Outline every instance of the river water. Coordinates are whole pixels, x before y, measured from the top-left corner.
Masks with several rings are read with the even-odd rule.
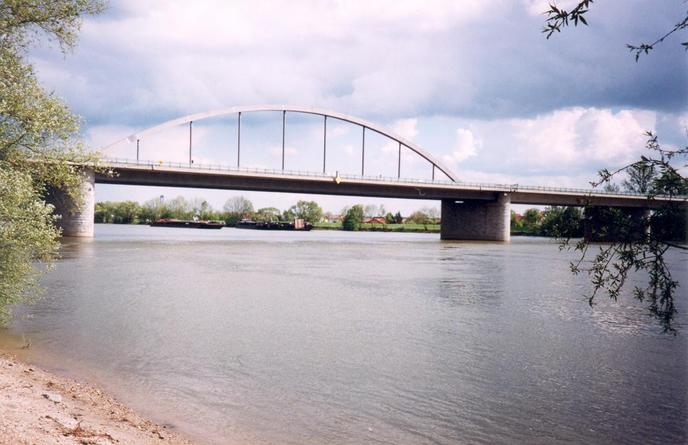
[[[18,319],[0,334],[6,349],[31,340],[27,358],[60,373],[96,382],[139,411],[204,443],[354,444],[565,443],[610,444],[675,444],[688,442],[688,328],[685,299],[679,299],[678,335],[665,335],[642,305],[627,297],[615,304],[604,300],[592,310],[583,295],[589,290],[586,278],[572,276],[567,265],[573,257],[548,239],[514,238],[510,244],[442,242],[436,234],[314,232],[266,232],[226,229],[220,231],[97,225],[95,241],[66,242],[62,261],[45,278],[46,295],[37,305],[18,309]],[[686,256],[670,259],[682,285],[688,286]]]

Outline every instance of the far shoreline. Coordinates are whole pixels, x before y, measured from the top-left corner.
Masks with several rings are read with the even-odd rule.
[[[429,224],[425,225],[417,224],[379,224],[363,223],[359,229],[354,231],[348,231],[343,229],[341,224],[331,223],[316,223],[313,227],[312,231],[333,231],[356,232],[373,232],[396,233],[433,233],[438,234],[442,231],[440,224]],[[541,234],[528,232],[520,230],[512,230],[509,234],[513,237],[535,237],[551,239],[556,239],[555,237],[547,236]],[[97,222],[96,225],[138,226],[149,226],[149,223],[107,223]],[[234,226],[226,226],[222,228],[234,229]]]

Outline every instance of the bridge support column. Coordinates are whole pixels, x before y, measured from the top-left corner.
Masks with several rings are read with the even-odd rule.
[[[56,224],[62,229],[62,236],[69,237],[94,237],[94,231],[95,189],[95,181],[94,172],[91,168],[82,172],[82,182],[80,188],[82,202],[78,205],[63,191],[57,190],[52,192],[47,200],[55,206],[55,214],[60,216]]]
[[[506,193],[499,193],[495,201],[471,200],[456,201],[452,200],[442,200],[441,215],[441,240],[471,240],[510,241],[510,195]]]

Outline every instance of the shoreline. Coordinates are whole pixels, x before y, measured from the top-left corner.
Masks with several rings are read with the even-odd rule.
[[[4,349],[0,349],[0,439],[0,445],[48,443],[55,444],[106,444],[121,443],[183,445],[193,445],[192,441],[165,425],[159,425],[147,419],[94,385],[59,376],[30,364]]]

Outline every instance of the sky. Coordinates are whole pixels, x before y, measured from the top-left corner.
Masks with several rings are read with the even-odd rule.
[[[688,56],[680,45],[688,33],[671,37],[637,62],[624,45],[652,41],[671,29],[685,14],[685,0],[609,0],[594,3],[586,17],[590,26],[567,29],[547,40],[542,32],[547,0],[499,0],[255,1],[111,0],[106,13],[85,19],[77,47],[65,56],[52,46],[37,49],[30,55],[41,82],[83,118],[82,134],[91,148],[103,148],[108,157],[135,158],[135,143],[113,143],[135,132],[188,114],[238,106],[282,104],[323,108],[372,121],[417,144],[447,165],[462,181],[587,188],[599,169],[619,167],[638,158],[645,148],[645,131],[657,131],[661,142],[672,148],[688,144]],[[326,210],[336,212],[347,205],[376,203],[403,214],[436,202],[229,191],[97,185],[97,201],[134,199],[142,202],[158,196],[204,197],[217,209],[231,196],[244,195],[253,201],[255,208],[272,206],[285,209],[300,199],[316,199]],[[281,112],[242,115],[242,167],[281,168]],[[287,114],[286,169],[317,172],[322,169],[322,118]],[[194,122],[194,163],[236,165],[236,115]],[[360,128],[328,120],[328,172],[360,172]],[[184,162],[188,159],[188,127],[171,128],[141,139],[142,159]],[[379,135],[366,137],[366,175],[396,176],[397,146]],[[406,150],[402,158],[402,177],[430,179],[431,166]],[[564,8],[576,2],[557,1]]]

